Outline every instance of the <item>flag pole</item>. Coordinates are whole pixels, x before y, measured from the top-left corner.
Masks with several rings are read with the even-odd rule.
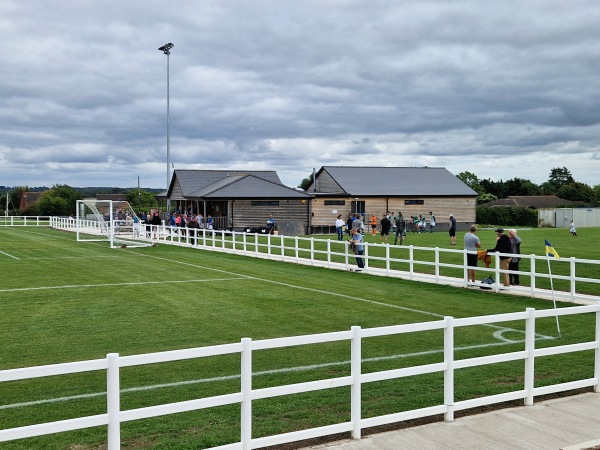
[[[553,304],[554,304],[554,309],[556,310],[557,309],[554,290],[553,286],[553,282],[551,272],[550,257],[548,253],[546,255],[547,257],[548,269],[551,288]],[[558,315],[555,316],[556,320],[557,328],[559,338],[562,338],[561,334],[559,322]]]

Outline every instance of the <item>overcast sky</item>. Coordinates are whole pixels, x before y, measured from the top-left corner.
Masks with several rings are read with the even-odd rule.
[[[445,167],[454,174],[469,170],[482,179],[526,178],[538,184],[546,182],[553,167],[567,167],[575,179],[593,186],[600,183],[600,1],[592,0],[388,0],[273,0],[181,1],[1,0],[0,10],[3,50],[0,59],[0,185],[133,186],[160,188],[166,187],[167,57],[156,49],[169,41],[175,44],[170,57],[170,155],[175,169],[229,169],[276,170],[285,185],[294,186],[323,165]]]

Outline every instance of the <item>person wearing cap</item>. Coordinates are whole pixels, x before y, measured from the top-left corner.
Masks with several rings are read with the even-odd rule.
[[[465,234],[464,239],[464,247],[467,252],[467,274],[469,282],[476,283],[476,272],[475,268],[477,265],[478,256],[477,251],[480,247],[480,241],[476,234],[477,230],[477,226],[475,224],[471,224],[469,232]]]
[[[508,254],[512,253],[512,247],[510,239],[508,235],[504,234],[504,229],[499,227],[496,231],[498,238],[497,236],[496,246],[492,249],[487,249],[488,253],[494,252],[498,252],[504,254]],[[509,265],[511,261],[511,257],[506,255],[502,255],[498,258],[500,259],[500,269],[504,272],[501,274],[503,281],[503,285],[507,287],[510,286],[509,274],[507,272],[509,269]]]

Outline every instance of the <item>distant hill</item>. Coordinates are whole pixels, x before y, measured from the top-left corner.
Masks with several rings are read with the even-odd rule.
[[[87,198],[96,196],[96,194],[124,194],[137,189],[137,187],[122,188],[114,187],[74,187],[74,189],[81,193],[83,197]],[[28,192],[43,192],[49,190],[50,188],[45,186],[36,187],[27,186]],[[164,191],[164,189],[149,188],[141,187],[140,189],[145,192],[156,193],[156,194]],[[4,186],[0,186],[0,193],[10,192],[16,188],[17,186],[12,187]]]

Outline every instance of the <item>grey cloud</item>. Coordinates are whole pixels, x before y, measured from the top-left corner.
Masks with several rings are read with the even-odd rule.
[[[80,185],[104,173],[105,184],[122,184],[141,171],[158,187],[165,185],[166,103],[166,57],[156,49],[167,41],[175,44],[170,60],[171,157],[178,168],[205,166],[222,169],[234,165],[282,171],[288,184],[296,185],[315,167],[327,164],[447,166],[451,170],[466,166],[493,174],[493,156],[510,154],[518,171],[540,154],[569,155],[570,170],[578,180],[598,185],[597,169],[589,161],[597,161],[600,106],[598,27],[600,5],[583,0],[481,1],[410,0],[405,2],[338,0],[323,2],[273,1],[187,2],[175,0],[165,7],[164,2],[54,2],[6,0],[0,7],[0,24],[6,31],[8,51],[0,68],[0,155],[9,175],[1,184],[27,184],[27,174],[47,179],[46,184],[63,183]],[[551,168],[540,166],[512,175],[545,182]]]

